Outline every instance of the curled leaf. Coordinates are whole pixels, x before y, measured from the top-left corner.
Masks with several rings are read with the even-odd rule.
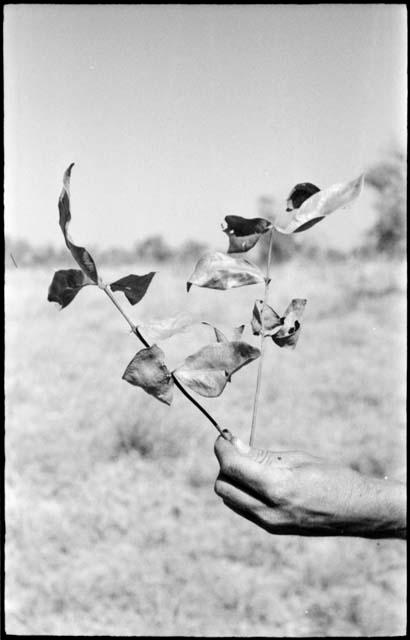
[[[229,236],[229,244],[228,253],[246,252],[256,245],[261,235],[265,233],[272,228],[272,222],[263,218],[255,218],[249,219],[234,215],[229,215],[225,217],[225,225],[223,225],[223,231]]]
[[[291,211],[298,208],[310,197],[315,193],[319,192],[320,190],[318,187],[311,183],[300,183],[295,186],[290,193],[287,200],[287,206],[286,211]]]
[[[132,385],[141,387],[145,391],[167,405],[171,405],[173,394],[173,381],[172,376],[165,364],[164,359],[164,352],[156,345],[140,350],[134,357],[128,365],[122,377]]]
[[[223,290],[253,284],[264,282],[264,276],[257,266],[245,259],[240,257],[235,257],[218,252],[214,253],[208,253],[201,257],[187,283],[187,291],[193,285],[209,288]]]
[[[174,335],[182,332],[197,322],[197,319],[191,314],[183,312],[176,315],[154,320],[150,322],[139,325],[139,329],[144,333],[147,332],[152,340],[161,340],[169,338]]]
[[[301,330],[301,320],[306,304],[306,299],[293,299],[288,306],[282,319],[283,321],[282,325],[274,335],[272,335],[272,340],[280,347],[286,347],[295,348],[297,342],[299,338]]]
[[[74,259],[78,263],[82,270],[94,283],[98,283],[98,276],[96,267],[93,259],[88,251],[83,247],[78,246],[73,243],[68,233],[68,226],[71,220],[70,199],[70,185],[71,171],[74,164],[72,162],[65,172],[63,178],[63,188],[59,197],[58,205],[59,211],[59,224],[63,234],[67,248],[69,249]]]
[[[174,371],[174,375],[184,384],[201,395],[208,397],[216,397],[220,395],[233,374],[247,364],[259,357],[261,351],[244,342],[238,341],[234,342],[219,342],[204,347],[197,352],[186,358],[183,364]]]
[[[314,194],[306,198],[298,208],[294,208],[284,213],[276,219],[274,226],[280,233],[289,234],[306,230],[324,218],[338,209],[347,205],[354,201],[360,194],[364,179],[364,174],[358,178],[348,182],[335,184],[324,190],[315,192]],[[301,200],[296,196],[296,204]],[[304,195],[301,191],[301,198]],[[306,185],[311,183],[301,183]],[[298,196],[298,190],[295,195]]]
[[[262,331],[262,314],[263,316],[263,331],[264,335],[272,335],[282,323],[280,316],[267,304],[263,305],[263,300],[256,300],[254,305],[251,325],[252,331],[254,335],[260,335]]]
[[[122,291],[132,306],[140,301],[144,296],[156,272],[151,272],[142,276],[134,275],[128,275],[110,284],[112,291]]]
[[[90,284],[94,284],[81,270],[71,269],[66,270],[60,270],[56,271],[48,290],[48,301],[53,302],[57,302],[63,310],[75,297],[80,290],[85,286]]]
[[[263,315],[263,335],[272,337],[272,339],[278,346],[295,348],[297,342],[299,338],[301,329],[301,320],[306,304],[306,299],[293,299],[285,311],[284,316],[280,317],[270,306],[265,304]],[[263,301],[257,299],[253,311],[253,316],[251,324],[254,335],[260,335],[262,331],[262,321],[261,323]]]

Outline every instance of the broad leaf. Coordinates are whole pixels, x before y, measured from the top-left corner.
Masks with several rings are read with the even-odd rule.
[[[56,271],[48,290],[48,301],[52,302],[56,302],[60,305],[62,309],[68,306],[82,288],[87,285],[94,284],[81,270],[71,269],[66,270],[60,270]]]
[[[324,190],[318,191],[303,201],[300,206],[284,213],[275,220],[274,226],[280,233],[289,234],[306,230],[324,218],[338,209],[347,205],[354,201],[360,195],[364,179],[363,175],[358,178],[349,182],[335,184]]]
[[[318,187],[311,183],[300,183],[295,186],[290,193],[287,200],[287,206],[286,211],[291,211],[298,208],[309,198],[315,193],[319,192],[320,190]]]
[[[89,252],[83,247],[78,246],[73,243],[68,233],[68,226],[71,220],[70,199],[70,185],[71,171],[74,164],[73,162],[65,172],[63,178],[63,188],[60,195],[58,203],[59,213],[59,222],[65,241],[67,247],[70,251],[72,255],[83,271],[94,283],[98,283],[98,276],[95,264]]]
[[[229,215],[225,217],[225,225],[222,230],[229,236],[229,244],[228,253],[232,253],[245,252],[255,246],[261,235],[265,233],[272,228],[272,223],[264,218],[255,218],[249,219],[233,215]]]
[[[144,296],[156,272],[151,272],[142,276],[134,275],[129,275],[118,280],[110,284],[111,291],[122,291],[132,306],[140,301]]]
[[[165,364],[164,359],[164,353],[156,344],[148,348],[144,348],[137,353],[128,365],[122,377],[132,385],[141,387],[145,391],[167,405],[171,405],[173,394],[173,381],[172,376]]]
[[[216,397],[220,395],[233,374],[242,367],[259,357],[260,351],[247,343],[238,341],[239,342],[219,342],[204,347],[187,358],[183,364],[174,371],[174,375],[184,384],[201,395],[208,397]]]
[[[218,252],[205,254],[198,262],[192,274],[187,283],[187,291],[193,285],[209,288],[223,290],[253,284],[264,282],[264,276],[257,266],[245,259],[240,257],[235,257]]]
[[[227,374],[222,371],[203,368],[205,369],[197,369],[194,371],[182,369],[174,372],[175,377],[185,386],[196,392],[196,393],[205,397],[217,397],[221,395],[229,380]]]
[[[263,316],[263,335],[272,335],[282,323],[280,316],[267,304],[263,305],[263,300],[257,300],[254,305],[251,325],[252,331],[254,335],[260,335],[262,331],[262,314]]]
[[[142,324],[138,327],[144,335],[147,331],[152,340],[161,340],[169,338],[174,335],[182,332],[194,324],[199,321],[194,316],[188,313],[183,312],[176,315],[154,320],[150,322]]]

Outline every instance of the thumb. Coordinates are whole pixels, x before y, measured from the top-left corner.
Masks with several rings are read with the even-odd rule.
[[[267,454],[271,454],[271,452],[251,448],[239,439],[233,436],[230,441],[220,437],[216,440],[214,450],[220,466],[220,471],[223,476],[235,485],[248,487],[257,492],[265,492],[268,480],[266,476],[267,467],[264,463]]]
[[[250,459],[258,463],[263,464],[275,464],[277,457],[274,451],[253,447],[244,443],[244,442],[237,437],[233,436],[231,442],[239,453],[246,456]]]
[[[228,430],[224,430],[224,435],[217,438],[214,447],[214,451],[220,465],[222,465],[226,459],[239,454],[246,455],[250,452],[251,448],[238,438],[232,435]]]

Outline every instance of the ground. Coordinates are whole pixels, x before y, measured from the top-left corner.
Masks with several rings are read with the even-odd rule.
[[[212,448],[218,432],[177,392],[171,409],[121,379],[123,371],[140,346],[108,298],[95,287],[85,288],[68,308],[60,312],[46,300],[53,269],[8,269],[6,278],[6,628],[9,634],[266,636],[354,636],[405,634],[405,557],[403,541],[272,536],[228,510],[212,490],[218,467]],[[255,444],[272,448],[299,449],[338,460],[371,475],[400,477],[405,463],[405,267],[382,260],[329,262],[319,258],[312,262],[297,260],[272,267],[270,304],[281,313],[293,296],[308,298],[301,336],[295,352],[268,344]],[[118,294],[136,322],[188,310],[226,331],[249,320],[254,300],[262,295],[263,286],[255,285],[225,292],[192,288],[188,295],[184,285],[193,265],[164,266],[156,276],[146,298],[133,308]],[[219,422],[246,441],[249,436],[257,361],[236,373],[222,397],[202,401]],[[161,343],[171,367],[214,338],[209,328],[201,325]],[[105,268],[102,273],[110,281],[130,272],[145,273],[156,265],[137,265],[135,269]],[[256,346],[258,342],[247,327],[244,338]]]

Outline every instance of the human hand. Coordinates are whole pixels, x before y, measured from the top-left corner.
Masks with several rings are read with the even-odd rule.
[[[405,485],[394,481],[368,477],[349,468],[300,451],[277,452],[249,447],[233,436],[225,434],[225,438],[219,437],[215,444],[215,453],[220,465],[220,472],[215,484],[216,493],[230,509],[273,534],[317,536],[358,536],[370,538],[406,538],[406,508]]]

